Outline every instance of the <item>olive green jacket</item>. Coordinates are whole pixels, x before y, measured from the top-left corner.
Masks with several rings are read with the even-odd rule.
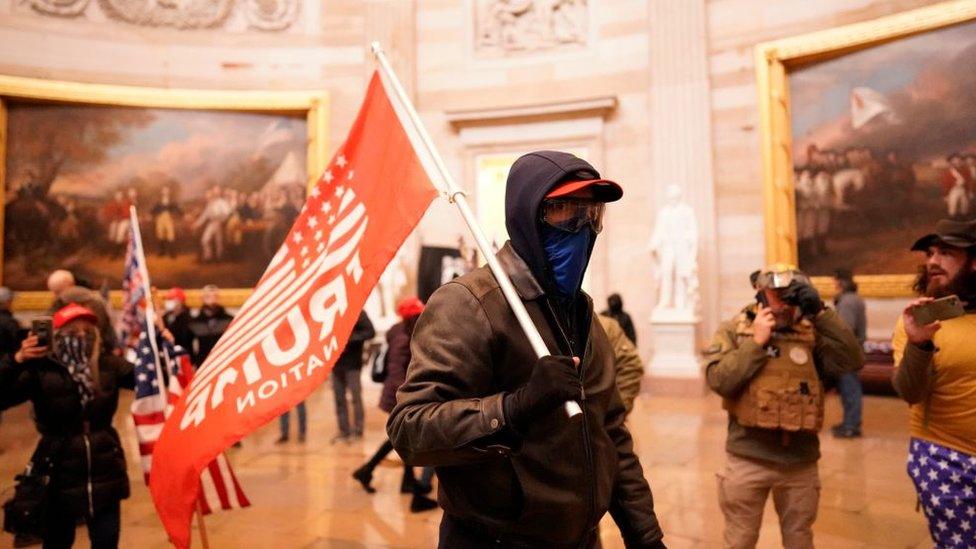
[[[644,366],[635,346],[626,335],[617,321],[610,317],[598,314],[598,319],[606,333],[613,349],[616,375],[616,385],[628,415],[632,411],[635,398],[639,394],[644,373]]]
[[[750,305],[733,319],[722,324],[704,354],[706,376],[709,387],[724,398],[736,399],[766,364],[768,357],[765,349],[750,338],[740,339],[736,334],[737,325],[744,315],[750,324],[756,305]],[[738,456],[785,464],[808,463],[820,459],[818,434],[804,431],[789,433],[783,430],[742,427],[730,413],[726,451]],[[836,379],[848,372],[857,371],[863,367],[863,357],[860,346],[852,331],[832,309],[825,309],[812,320],[816,336],[813,353],[814,361],[821,379],[827,378]]]

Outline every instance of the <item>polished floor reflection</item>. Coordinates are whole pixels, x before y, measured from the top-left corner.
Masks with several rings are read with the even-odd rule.
[[[220,513],[206,519],[206,527],[212,548],[276,547],[283,548],[435,547],[440,511],[410,514],[408,496],[398,494],[401,469],[395,454],[378,468],[374,480],[377,494],[366,494],[350,477],[351,472],[383,442],[385,415],[375,408],[379,387],[369,382],[366,395],[368,430],[363,442],[328,444],[335,431],[331,390],[325,386],[309,399],[309,434],[307,443],[274,444],[279,432],[275,421],[245,440],[241,449],[230,451],[231,460],[253,505],[250,509]],[[907,407],[893,398],[866,397],[864,439],[839,441],[823,436],[822,493],[819,517],[815,527],[817,547],[830,548],[879,547],[931,547],[922,515],[915,513],[915,495],[905,471]],[[717,504],[714,474],[722,463],[726,420],[717,398],[666,398],[641,395],[629,421],[656,500],[656,508],[671,548],[721,546],[722,518]],[[169,548],[138,469],[137,449],[127,413],[116,418],[129,458],[133,497],[123,503],[122,547]],[[0,491],[8,498],[14,475],[27,461],[36,439],[26,406],[4,413],[0,429]],[[766,511],[759,547],[780,546],[776,518],[770,503]],[[601,529],[605,548],[624,546],[609,516]],[[836,396],[831,398],[827,412],[827,426],[839,420],[840,411]],[[12,547],[12,537],[1,534],[0,547]],[[79,547],[88,547],[84,532],[79,532]],[[129,394],[119,408],[127,411]],[[194,547],[200,547],[198,535],[194,533]]]

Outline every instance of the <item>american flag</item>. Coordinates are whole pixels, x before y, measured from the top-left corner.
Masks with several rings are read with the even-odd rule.
[[[123,327],[135,365],[135,396],[131,408],[145,481],[147,485],[152,467],[153,451],[167,417],[189,383],[193,372],[187,351],[161,337],[152,340],[155,334],[150,323],[155,312],[145,299],[148,283],[138,226],[133,222],[126,256],[123,286],[126,292]],[[225,456],[221,452],[201,474],[202,491],[199,500],[201,511],[206,515],[217,509],[230,509],[248,507],[250,503],[243,491]],[[161,388],[159,377],[160,372],[169,379],[166,389]]]

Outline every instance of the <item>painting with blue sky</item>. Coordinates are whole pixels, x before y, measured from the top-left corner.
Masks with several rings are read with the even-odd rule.
[[[791,70],[788,74],[796,200],[797,238],[800,266],[815,275],[832,274],[836,268],[853,269],[856,274],[898,274],[915,272],[919,259],[907,251],[915,237],[932,229],[939,218],[976,218],[976,22],[970,22],[884,43]]]
[[[248,287],[257,281],[302,206],[306,182],[306,123],[303,115],[22,103],[12,102],[8,109],[8,143],[5,163],[3,284],[17,290],[44,290],[46,274],[57,268],[66,268],[95,286],[120,287],[123,255],[129,232],[128,207],[135,204],[152,282],[159,287],[181,286],[195,288],[211,283],[226,287]]]

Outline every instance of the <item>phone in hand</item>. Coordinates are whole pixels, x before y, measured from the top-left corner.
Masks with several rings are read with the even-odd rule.
[[[965,311],[959,297],[955,295],[945,297],[910,308],[910,311],[916,323],[921,326],[931,324],[937,321],[947,320],[959,317],[964,315]]]
[[[51,342],[53,330],[51,317],[42,317],[33,320],[31,330],[32,332],[38,339],[37,345],[43,347],[49,346]]]
[[[761,308],[769,308],[769,303],[764,290],[759,290],[756,295],[756,300]]]

